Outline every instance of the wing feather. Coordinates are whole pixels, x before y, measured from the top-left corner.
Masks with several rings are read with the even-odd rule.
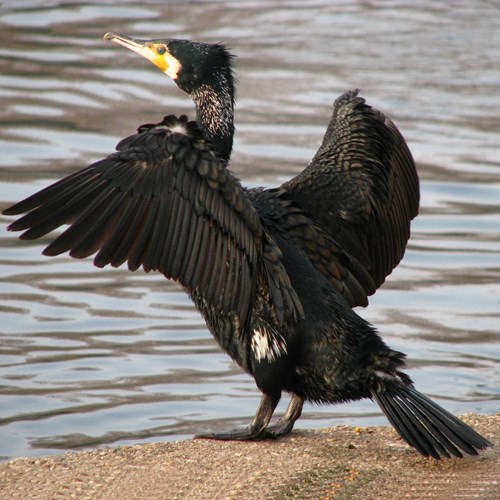
[[[180,274],[180,270],[184,258],[189,250],[187,246],[189,230],[189,228],[192,223],[193,211],[186,201],[181,197],[179,202],[180,208],[180,215],[177,222],[177,231],[174,237],[171,254],[171,275],[173,279],[177,280]]]
[[[99,249],[110,230],[116,223],[119,219],[123,208],[123,202],[126,197],[126,193],[110,194],[105,195],[102,192],[100,203],[94,204],[83,222],[79,219],[70,227],[74,231],[81,231],[81,236],[78,243],[73,242],[66,250],[71,249],[71,256],[78,258],[84,258],[95,253]]]
[[[127,261],[130,250],[137,236],[142,230],[144,221],[148,210],[149,200],[140,197],[136,206],[136,210],[132,217],[130,225],[126,229],[114,253],[111,257],[109,262],[112,267],[119,267]]]
[[[134,271],[138,269],[142,263],[145,270],[146,270],[145,255],[149,243],[154,240],[154,231],[159,224],[158,220],[161,204],[157,196],[151,200],[149,212],[147,217],[144,221],[144,226],[139,238],[138,236],[128,257],[128,266],[129,270]]]
[[[131,225],[137,211],[137,207],[141,201],[138,197],[137,199],[131,199],[125,206],[121,217],[118,221],[110,236],[102,245],[94,259],[94,265],[101,268],[111,263],[111,261],[130,226]]]
[[[199,240],[200,244],[199,248],[201,249],[201,255],[197,256],[195,266],[193,277],[193,282],[203,284],[203,279],[204,271],[206,270],[208,261],[207,256],[209,245],[209,240],[210,236],[214,234],[211,230],[209,221],[205,219],[201,219],[202,223],[201,230],[202,231]]]
[[[193,283],[199,282],[199,274],[198,267],[204,260],[204,256],[198,255],[194,252],[190,252],[185,275],[187,285],[190,289],[193,285]],[[196,226],[194,232],[194,238],[192,248],[206,249],[206,241],[208,222],[199,216],[196,220]]]
[[[235,270],[236,260],[238,256],[238,252],[235,253],[234,256],[230,255],[231,249],[227,247],[227,253],[226,251],[227,259],[227,276],[224,288],[224,293],[222,301],[224,305],[228,303],[231,295],[232,295],[235,279]]]
[[[82,185],[81,190],[75,189],[70,189],[62,193],[55,191],[54,196],[50,199],[45,204],[35,208],[9,226],[14,231],[29,229],[21,235],[21,239],[35,239],[40,237],[55,229],[61,225],[71,221],[74,217],[77,214],[88,205],[89,200],[96,196],[99,190],[104,186],[88,182]]]
[[[142,126],[138,133],[119,142],[116,152],[84,169],[61,180],[3,212],[9,215],[28,213],[10,225],[9,230],[24,230],[22,237],[28,239],[38,238],[65,224],[70,225],[49,244],[44,253],[48,255],[57,255],[68,251],[72,257],[83,258],[95,253],[94,265],[102,267],[108,264],[117,267],[126,262],[132,271],[141,266],[147,271],[156,270],[175,279],[218,311],[224,311],[228,317],[238,316],[238,324],[248,326],[259,272],[262,265],[262,245],[263,231],[258,214],[239,183],[215,155],[194,122],[169,116],[161,124]],[[283,300],[279,293],[295,294],[285,287],[287,277],[274,277],[275,302],[281,306]],[[301,305],[295,295],[291,303]]]
[[[362,284],[365,293],[351,292],[351,305],[367,305],[366,295],[373,294],[403,257],[410,234],[410,221],[417,215],[419,202],[419,186],[417,172],[410,152],[402,136],[392,121],[383,114],[367,105],[364,99],[358,96],[358,90],[344,94],[335,101],[331,120],[321,146],[310,164],[305,170],[282,186],[283,195],[295,203],[349,259],[345,264],[350,273],[349,261],[364,269],[372,279]]]
[[[207,231],[207,242],[205,250],[204,258],[204,262],[203,269],[200,269],[200,283],[202,288],[206,288],[209,287],[212,276],[211,269],[211,264],[214,258],[216,247],[216,239],[217,235],[215,231],[214,232],[211,227]],[[219,289],[220,295],[218,299],[223,307],[225,307],[225,302],[222,300],[224,288]],[[225,255],[222,264],[223,266],[225,263]]]
[[[212,244],[210,247],[211,254],[210,252],[209,258],[218,259],[218,269],[217,267],[218,275],[214,281],[213,285],[209,284],[207,285],[212,289],[212,293],[220,293],[220,300],[224,303],[224,295],[225,291],[229,285],[228,280],[230,279],[229,272],[230,261],[228,257],[229,248],[226,242],[215,236],[214,235]]]
[[[163,196],[159,197],[158,205],[158,213],[152,235],[147,244],[142,263],[143,267],[146,272],[159,269],[161,256],[164,245],[167,240],[167,236],[169,228],[169,219],[172,208],[173,194],[168,190]]]

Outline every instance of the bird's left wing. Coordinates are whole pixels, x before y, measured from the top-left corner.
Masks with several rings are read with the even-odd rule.
[[[127,261],[129,269],[135,270],[141,266],[147,271],[158,270],[167,277],[177,280],[190,291],[198,294],[208,303],[229,314],[237,314],[239,323],[246,324],[251,312],[252,295],[255,291],[263,234],[258,215],[239,183],[212,151],[194,122],[188,122],[186,117],[168,116],[158,125],[144,125],[137,133],[120,142],[115,153],[59,181],[4,211],[6,215],[26,214],[8,227],[13,231],[24,230],[21,239],[36,239],[65,224],[70,226],[42,252],[50,257],[68,251],[74,258],[84,258],[97,252],[93,263],[100,268],[108,264],[117,267]]]
[[[320,148],[307,168],[281,187],[286,196],[300,207],[333,243],[334,250],[340,249],[349,259],[344,263],[348,271],[352,262],[358,266],[357,275],[368,274],[372,278],[361,283],[366,293],[357,293],[351,301],[347,296],[350,306],[367,305],[367,295],[372,295],[403,257],[410,234],[410,222],[417,215],[419,204],[419,182],[413,159],[404,139],[394,123],[382,113],[368,105],[363,98],[358,96],[358,90],[345,93],[335,101],[331,120]]]

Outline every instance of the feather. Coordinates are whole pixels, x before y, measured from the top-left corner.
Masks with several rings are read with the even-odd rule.
[[[380,112],[367,105],[364,99],[358,96],[358,91],[344,93],[335,101],[332,117],[318,152],[306,169],[281,187],[288,197],[304,210],[315,224],[320,227],[342,250],[358,263],[362,263],[374,286],[369,283],[364,284],[364,295],[354,290],[346,283],[345,292],[350,291],[350,306],[367,305],[366,295],[372,295],[403,257],[409,235],[410,221],[417,215],[419,200],[418,178],[413,160],[404,139],[394,124]]]

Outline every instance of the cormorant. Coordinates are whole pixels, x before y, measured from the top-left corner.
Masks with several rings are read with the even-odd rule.
[[[413,159],[400,132],[388,117],[366,104],[356,90],[344,94],[335,101],[331,120],[318,152],[304,171],[276,189],[245,189],[228,169],[234,131],[233,110],[235,92],[230,53],[224,45],[173,39],[138,40],[116,33],[107,33],[105,39],[119,43],[152,61],[192,98],[196,107],[196,121],[170,115],[159,123],[144,125],[117,145],[117,151],[3,211],[8,215],[28,213],[8,226],[11,231],[25,230],[20,239],[37,239],[64,224],[70,224],[42,253],[51,256],[66,252],[78,259],[96,253],[95,266],[128,264],[129,269],[155,270],[181,283],[205,318],[210,331],[226,353],[253,378],[263,395],[253,421],[247,428],[198,436],[217,439],[244,440],[284,436],[291,431],[302,410],[303,402],[338,403],[367,398],[375,400],[402,438],[422,454],[436,458],[469,455],[492,445],[485,438],[415,389],[409,376],[403,373],[405,354],[390,349],[371,326],[351,309],[364,304],[402,258],[410,232],[410,222],[418,213],[419,185]],[[268,425],[283,391],[291,393],[291,401],[284,417],[274,425]]]

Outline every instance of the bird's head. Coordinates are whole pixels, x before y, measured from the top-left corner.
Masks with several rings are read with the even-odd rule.
[[[234,133],[233,114],[235,91],[235,85],[232,70],[232,56],[223,44],[212,44],[194,41],[174,39],[158,39],[148,40],[134,39],[122,34],[111,32],[106,34],[104,38],[124,46],[149,60],[163,72],[172,78],[179,88],[191,96],[196,106],[197,122],[221,159],[228,161],[231,153]]]
[[[149,60],[163,72],[172,78],[179,88],[186,92],[191,94],[203,85],[215,84],[220,85],[221,79],[230,81],[232,86],[232,71],[231,66],[232,56],[223,44],[212,44],[194,41],[175,39],[157,39],[149,40],[135,39],[119,33],[109,32],[103,37],[107,40],[120,44],[144,57]]]

